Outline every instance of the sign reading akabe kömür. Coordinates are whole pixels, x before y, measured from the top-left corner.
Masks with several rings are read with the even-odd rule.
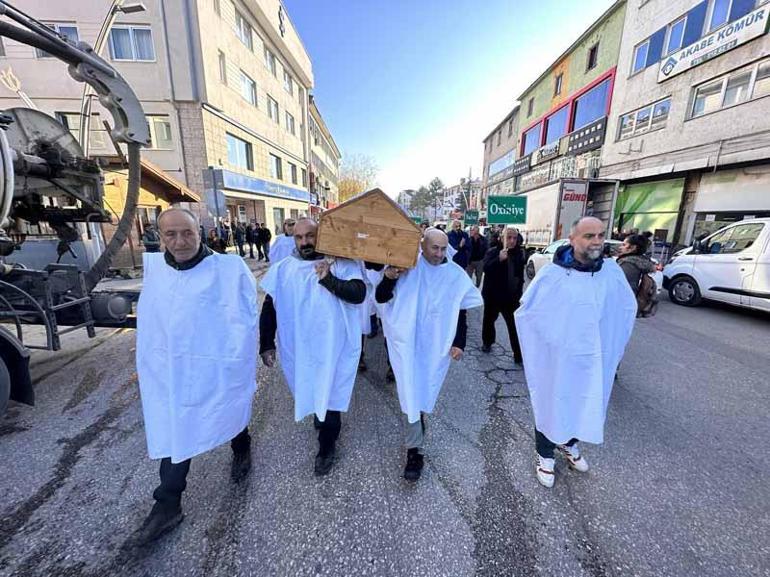
[[[487,220],[488,224],[526,224],[526,218],[527,198],[523,196],[489,196],[487,204]]]

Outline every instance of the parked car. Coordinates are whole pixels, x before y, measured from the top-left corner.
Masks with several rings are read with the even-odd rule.
[[[770,217],[745,220],[728,225],[701,240],[695,242],[692,247],[677,252],[665,267],[663,273],[663,283],[674,303],[686,306],[697,306],[704,298],[759,310],[770,311]]]
[[[569,239],[561,239],[552,243],[542,251],[538,251],[532,254],[528,259],[525,270],[528,283],[532,280],[540,269],[547,264],[553,262],[553,257],[558,248],[569,243]],[[604,247],[604,255],[616,258],[618,250],[623,245],[622,241],[612,240],[605,240]],[[663,284],[663,274],[659,270],[650,274],[656,282],[659,292]],[[656,264],[656,260],[652,259]]]

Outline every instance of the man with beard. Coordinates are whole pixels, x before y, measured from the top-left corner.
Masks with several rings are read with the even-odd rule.
[[[495,322],[501,313],[506,325],[515,364],[520,364],[523,360],[513,312],[518,308],[523,289],[526,255],[521,245],[521,237],[517,229],[510,227],[505,230],[503,247],[497,244],[488,250],[484,259],[484,285],[482,291],[484,302],[484,310],[482,328],[482,352],[489,353],[496,339]]]
[[[315,249],[318,225],[310,219],[300,219],[294,227],[296,251],[271,267],[260,284],[266,294],[260,319],[260,354],[266,366],[274,366],[276,349],[275,338],[277,332],[281,368],[295,400],[294,415],[297,422],[313,413],[318,431],[319,449],[315,461],[315,474],[321,476],[329,473],[334,463],[335,447],[341,428],[341,413],[348,409],[361,352],[361,327],[359,306],[366,299],[366,287],[362,279],[360,265],[354,261],[338,258],[331,263]]]
[[[157,220],[166,253],[145,253],[143,286],[138,304],[136,362],[149,455],[153,459],[160,459],[160,484],[153,493],[155,503],[149,516],[135,536],[137,544],[149,543],[182,521],[181,500],[192,458],[229,441],[233,452],[231,476],[238,483],[248,474],[251,464],[249,426],[252,400],[256,387],[257,304],[255,279],[242,259],[234,255],[216,254],[201,242],[197,217],[186,209],[173,208],[164,211]]]
[[[448,235],[438,229],[430,228],[425,231],[417,264],[410,270],[388,267],[375,293],[380,312],[390,360],[394,372],[401,409],[406,414],[407,426],[406,439],[407,459],[403,477],[409,481],[417,481],[420,477],[424,459],[421,452],[425,430],[424,413],[432,413],[449,367],[450,359],[457,361],[462,358],[467,334],[466,309],[481,306],[482,300],[479,292],[463,269],[455,263],[447,260]]]
[[[537,460],[536,473],[539,483],[550,488],[554,483],[554,448],[559,447],[570,467],[580,472],[588,471],[588,464],[578,448],[578,440],[602,444],[605,417],[616,370],[632,331],[637,307],[636,300],[623,272],[613,260],[602,258],[605,233],[605,223],[593,217],[584,217],[572,225],[569,244],[556,250],[553,262],[542,269],[522,297],[520,307],[515,314],[534,417]]]

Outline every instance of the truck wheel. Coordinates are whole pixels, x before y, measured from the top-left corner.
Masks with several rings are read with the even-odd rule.
[[[669,289],[669,297],[675,303],[684,306],[696,306],[700,303],[702,299],[700,291],[696,281],[688,276],[681,276],[672,280]]]
[[[4,361],[0,358],[0,416],[3,415],[8,405],[11,388],[11,381],[9,372]]]
[[[525,271],[527,275],[527,276],[531,281],[535,276],[536,272],[534,264],[531,260],[527,263]]]

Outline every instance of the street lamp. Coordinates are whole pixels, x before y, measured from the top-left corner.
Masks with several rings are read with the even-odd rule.
[[[124,0],[113,0],[107,16],[103,22],[93,47],[94,53],[99,57],[113,24],[119,13],[126,14],[131,14],[140,13],[146,11],[145,5],[141,2],[136,2],[128,4],[124,4]],[[90,117],[91,115],[91,100],[95,95],[91,86],[87,82],[84,86],[83,95],[81,101],[80,124],[80,144],[85,157],[89,156]]]

